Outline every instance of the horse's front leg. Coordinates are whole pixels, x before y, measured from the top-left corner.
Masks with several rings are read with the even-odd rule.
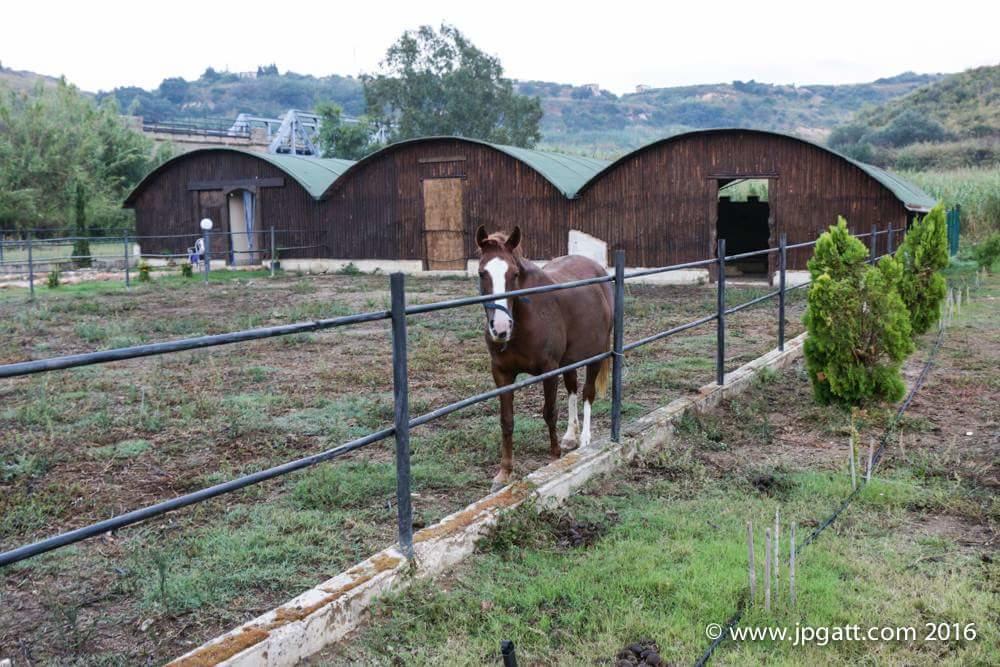
[[[513,468],[512,452],[513,448],[514,415],[513,400],[513,392],[500,395],[500,418],[502,439],[500,469],[493,480],[491,492],[495,492],[508,484]],[[494,379],[498,387],[508,386],[514,382],[514,376],[494,370]]]

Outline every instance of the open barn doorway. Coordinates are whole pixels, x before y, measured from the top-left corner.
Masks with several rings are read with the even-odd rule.
[[[726,240],[726,255],[732,255],[769,249],[771,241],[771,206],[767,179],[722,179],[718,180],[717,217],[716,236]],[[728,263],[726,276],[766,279],[769,275],[769,255],[761,255]]]

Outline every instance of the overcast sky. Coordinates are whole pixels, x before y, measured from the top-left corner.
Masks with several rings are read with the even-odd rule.
[[[10,1],[0,9],[0,62],[5,67],[62,76],[89,92],[129,84],[153,89],[165,76],[196,78],[207,66],[234,71],[255,70],[258,64],[276,63],[280,69],[318,75],[375,72],[387,47],[406,29],[446,21],[459,27],[478,47],[501,58],[508,77],[578,84],[596,83],[616,93],[631,92],[637,84],[664,86],[744,80],[795,84],[863,82],[909,70],[920,72],[953,72],[980,65],[1000,63],[1000,1],[988,0],[882,2],[878,0],[717,2],[556,2],[508,0],[333,2],[239,0],[231,2],[172,0],[161,2],[53,2],[44,0]]]

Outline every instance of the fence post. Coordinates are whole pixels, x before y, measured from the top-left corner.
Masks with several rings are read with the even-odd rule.
[[[624,273],[625,263],[624,250],[618,249],[615,253],[614,311],[612,374],[612,415],[611,438],[613,442],[620,442],[620,437],[622,394],[624,297]]]
[[[890,223],[887,230],[887,255],[892,255],[894,252],[894,229]]]
[[[271,258],[270,275],[273,278],[275,275],[275,267],[277,260],[277,253],[275,243],[275,231],[273,225],[269,229],[270,237]]]
[[[501,640],[501,654],[504,667],[518,667],[517,664],[516,653],[514,643],[510,640]]]
[[[401,550],[407,559],[413,560],[413,535],[410,464],[407,355],[407,329],[406,324],[404,274],[397,272],[390,275],[394,402],[396,471],[397,485],[398,531]]]
[[[755,559],[752,521],[747,521],[748,567],[749,590],[750,596],[748,606],[753,606],[755,601],[756,589],[756,582]]]
[[[203,230],[203,258],[202,256],[203,264],[203,281],[206,286],[208,284],[208,280],[210,268],[210,231],[206,229],[207,230]]]
[[[718,266],[717,289],[717,352],[716,367],[717,384],[721,386],[725,380],[725,279],[725,250],[726,244],[724,238],[719,238],[717,244]]]
[[[873,224],[871,228],[870,247],[870,264],[875,264],[876,259],[877,255],[877,241],[878,225]]]
[[[34,280],[33,249],[32,238],[33,234],[29,231],[27,235],[28,264],[29,274],[29,282],[30,298],[33,302],[35,295]]]
[[[790,534],[789,569],[789,596],[790,602],[793,608],[796,604],[795,575],[796,565],[795,557],[796,551],[796,530],[797,524],[793,522],[791,525]]]
[[[124,248],[124,261],[125,279],[126,289],[130,288],[129,244],[128,236],[126,233],[123,238]],[[142,277],[140,276],[140,282]]]
[[[785,232],[780,234],[779,241],[779,297],[778,347],[779,351],[783,351],[785,344],[785,309],[786,305],[785,300],[787,259],[787,241]]]

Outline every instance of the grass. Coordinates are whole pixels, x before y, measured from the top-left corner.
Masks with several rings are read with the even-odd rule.
[[[768,497],[748,496],[744,489],[721,489],[705,484],[692,499],[670,499],[673,484],[660,482],[647,489],[617,482],[614,495],[573,499],[563,512],[573,517],[604,517],[608,532],[593,548],[569,549],[559,543],[549,518],[526,511],[507,519],[477,557],[444,586],[424,582],[380,602],[359,641],[341,649],[337,659],[366,664],[482,664],[495,658],[500,639],[514,639],[520,659],[529,664],[573,665],[611,658],[626,644],[644,637],[655,637],[666,662],[689,663],[706,647],[705,624],[726,621],[745,594],[745,521],[749,516],[764,524],[779,504]],[[792,608],[784,591],[777,596],[772,614],[756,607],[742,620],[742,625],[902,625],[929,621],[977,623],[981,639],[944,647],[953,664],[995,664],[998,657],[996,628],[987,621],[996,607],[996,596],[983,588],[988,575],[976,560],[961,554],[949,540],[912,540],[904,533],[881,535],[903,519],[886,509],[902,507],[924,492],[913,482],[870,486],[852,509],[850,528],[824,533],[822,544],[803,553],[797,571],[798,607]],[[780,643],[729,644],[716,655],[723,664],[815,664],[852,663],[874,657],[880,662],[927,664],[939,658],[935,645],[847,644],[799,648]],[[798,520],[802,540],[806,523],[823,517],[846,491],[844,481],[806,473],[791,475],[792,494],[779,505],[787,520]],[[915,568],[923,583],[917,591],[911,587]]]

